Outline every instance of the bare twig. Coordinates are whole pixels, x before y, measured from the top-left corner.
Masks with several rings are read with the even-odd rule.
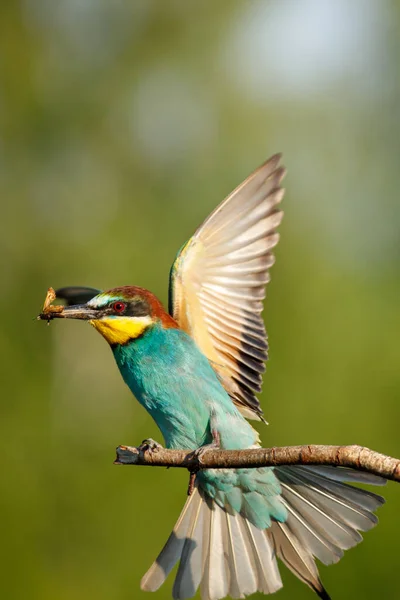
[[[326,465],[348,467],[378,475],[387,479],[400,482],[400,460],[379,453],[358,445],[342,446],[308,445],[302,446],[248,449],[242,450],[217,450],[211,449],[198,456],[191,451],[183,450],[171,450],[160,447],[152,450],[145,450],[134,447],[122,446],[117,447],[117,457],[114,464],[158,466],[185,468],[192,472],[202,469],[211,468],[254,468],[266,466],[291,465]]]

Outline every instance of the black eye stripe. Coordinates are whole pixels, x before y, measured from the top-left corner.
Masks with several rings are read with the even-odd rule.
[[[150,308],[147,302],[143,299],[134,300],[129,302],[125,311],[125,314],[129,316],[146,316],[150,314]]]

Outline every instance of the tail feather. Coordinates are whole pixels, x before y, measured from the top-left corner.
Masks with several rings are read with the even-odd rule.
[[[230,587],[229,594],[234,598],[239,598],[252,593],[256,590],[257,584],[250,560],[245,547],[239,522],[240,516],[227,512],[225,514],[228,534],[227,543],[228,549],[228,562],[230,569]]]
[[[184,598],[189,598],[195,595],[201,580],[203,569],[203,547],[205,540],[203,533],[204,529],[204,516],[205,510],[203,502],[198,500],[192,513],[192,520],[190,525],[180,558],[180,564],[173,587],[173,597],[177,599]],[[175,562],[179,559],[178,555]]]
[[[363,509],[368,512],[375,510],[384,503],[384,499],[380,496],[369,491],[350,486],[345,482],[371,484],[381,486],[386,484],[386,480],[380,477],[366,473],[358,473],[354,474],[350,469],[344,469],[332,467],[327,467],[327,473],[323,472],[324,467],[317,467],[314,471],[313,467],[295,467],[282,467],[283,469],[301,477],[302,481],[307,481],[321,487],[325,490],[332,493],[338,498],[344,497],[348,503],[351,503],[356,510]]]
[[[366,472],[360,471],[345,467],[325,466],[312,465],[314,466],[303,465],[301,466],[296,466],[293,468],[306,472],[310,472],[314,475],[318,474],[325,478],[335,481],[367,484],[371,485],[380,486],[385,486],[388,481],[380,476]],[[375,496],[375,494],[368,492],[373,496]],[[282,467],[278,467],[280,470]]]
[[[197,484],[192,495],[188,499],[176,526],[156,561],[143,578],[141,584],[142,589],[152,591],[158,589],[176,563],[180,562],[173,589],[173,597],[177,600],[193,597],[200,585],[202,600],[218,600],[228,595],[234,598],[243,598],[258,591],[268,594],[277,591],[282,585],[276,559],[280,558],[296,576],[314,590],[321,599],[330,600],[320,580],[315,558],[326,564],[339,561],[344,550],[357,544],[362,538],[359,531],[365,531],[376,525],[377,519],[373,512],[385,501],[380,496],[343,482],[383,485],[385,481],[375,476],[346,469],[331,467],[286,466],[273,469],[281,485],[281,501],[288,514],[286,522],[273,520],[267,529],[258,528],[247,513],[239,514],[229,505],[222,507],[212,500]]]
[[[304,547],[301,541],[292,530],[288,521],[287,523],[274,522],[270,530],[266,530],[266,535],[272,539],[277,555],[288,568],[302,581],[312,589],[322,598],[329,600],[329,597],[324,588],[320,579],[317,567],[310,552]]]
[[[287,502],[283,501],[291,518],[292,527],[293,531],[297,531],[298,535],[304,542],[313,555],[318,557],[325,564],[330,564],[339,561],[343,554],[343,552],[339,546],[331,541],[329,537],[325,535],[322,528],[314,521],[312,522],[309,518],[305,519],[300,512]]]
[[[371,511],[375,510],[385,501],[382,497],[367,491],[353,487],[339,481],[332,481],[319,473],[315,473],[310,469],[305,470],[301,467],[280,467],[276,469],[276,474],[285,488],[304,500],[304,508],[306,512],[306,505],[312,505],[331,520],[340,521],[342,525],[346,525],[354,530],[367,531],[377,523],[377,518]]]
[[[148,591],[156,591],[164,582],[170,572],[181,557],[184,546],[187,539],[187,535],[194,513],[202,501],[198,493],[191,495],[187,500],[180,516],[176,524],[165,545],[156,560],[141,580],[141,589]]]
[[[339,514],[331,509],[328,515],[327,509],[322,507],[318,497],[315,497],[307,492],[303,495],[294,491],[288,484],[282,484],[283,500],[291,513],[295,518],[295,522],[299,524],[305,523],[324,539],[333,544],[333,550],[337,556],[337,560],[332,560],[329,562],[336,562],[342,555],[341,549],[347,549],[353,546],[362,539],[356,530],[349,527]]]
[[[274,522],[270,530],[266,532],[273,539],[278,556],[294,574],[312,588],[321,598],[330,599],[320,580],[314,557],[326,564],[338,561],[346,549],[357,544],[363,538],[357,530],[365,531],[377,524],[377,518],[371,511],[375,510],[384,502],[383,498],[368,491],[347,485],[345,481],[382,485],[386,482],[379,477],[346,469],[331,467],[318,467],[289,466],[277,467],[274,471],[281,483],[282,489],[282,500],[288,511],[289,516],[286,523]]]
[[[141,586],[143,590],[154,591],[160,587],[178,560],[180,563],[173,588],[173,597],[177,600],[193,597],[200,584],[201,596],[203,600],[217,600],[228,595],[234,598],[243,598],[258,591],[270,593],[279,589],[282,585],[271,540],[259,529],[238,513],[220,507],[196,487],[192,495],[188,500],[181,516],[165,546],[156,560],[142,579]]]
[[[243,518],[241,522],[243,528],[247,530],[248,539],[252,545],[249,554],[253,556],[255,560],[255,567],[258,577],[258,582],[257,589],[265,594],[273,593],[282,587],[282,583],[275,555],[273,544],[265,534],[263,530],[256,528],[253,524]]]
[[[204,582],[203,584],[206,572],[208,578],[210,551],[210,544],[212,520],[212,513],[210,509],[211,501],[201,493],[196,486],[194,493],[198,494],[203,507],[204,514],[203,515],[203,527],[202,556],[202,569],[199,574],[200,581],[199,585],[202,586],[201,593],[207,599],[207,590],[204,590]]]
[[[210,516],[209,541],[209,548],[207,561],[201,583],[201,595],[204,600],[214,600],[225,597],[228,593],[229,589],[229,573],[226,568],[225,562],[226,542],[224,533],[225,529],[224,510],[217,505],[213,503],[205,501],[202,505],[207,506]]]

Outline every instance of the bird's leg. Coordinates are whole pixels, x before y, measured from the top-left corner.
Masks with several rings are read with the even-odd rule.
[[[210,417],[210,431],[212,438],[212,442],[204,445],[198,448],[194,451],[194,455],[201,463],[201,457],[209,450],[215,449],[219,449],[221,445],[220,435],[218,430],[216,416],[214,411],[212,411]]]
[[[141,452],[146,452],[155,453],[159,451],[157,450],[163,449],[163,446],[151,438],[150,438],[143,440],[138,449]]]
[[[189,497],[193,492],[195,484],[196,476],[196,471],[190,471],[189,481],[188,485],[187,494]]]
[[[201,459],[201,458],[207,451],[215,449],[220,449],[220,436],[219,432],[215,429],[211,428],[211,432],[213,441],[210,443],[204,445],[196,449],[193,454],[197,459]]]
[[[208,451],[214,449],[220,449],[220,436],[219,432],[213,425],[214,418],[211,416],[210,422],[210,426],[212,438],[212,442],[196,449],[193,453],[193,457],[200,461],[202,456]],[[187,495],[189,496],[193,493],[197,471],[197,470],[191,470],[189,480]]]

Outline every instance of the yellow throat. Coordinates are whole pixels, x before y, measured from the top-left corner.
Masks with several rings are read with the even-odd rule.
[[[110,345],[119,344],[125,344],[131,340],[136,338],[142,334],[152,323],[152,319],[150,316],[138,317],[121,317],[104,318],[97,320],[90,320],[89,322],[107,341]]]

